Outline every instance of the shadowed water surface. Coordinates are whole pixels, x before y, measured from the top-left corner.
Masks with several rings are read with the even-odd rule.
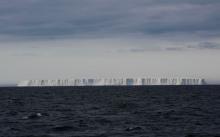
[[[0,88],[0,136],[3,137],[133,137],[220,137],[220,86],[141,86],[139,87],[58,87],[36,88]]]

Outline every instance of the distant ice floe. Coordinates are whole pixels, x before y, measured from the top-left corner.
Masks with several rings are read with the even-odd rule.
[[[89,79],[85,78],[80,79],[76,79],[70,78],[72,79],[67,79],[61,80],[63,79],[51,80],[30,80],[22,81],[17,84],[17,86],[22,87],[35,87],[54,86],[128,86],[155,85],[205,85],[206,83],[205,79],[199,78],[98,78],[92,79],[94,78]]]

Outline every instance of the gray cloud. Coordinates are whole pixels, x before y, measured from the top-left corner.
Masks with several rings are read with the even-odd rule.
[[[208,50],[206,49],[212,50],[216,50],[220,49],[220,44],[219,43],[211,42],[201,42],[196,45],[190,45],[185,48],[187,49],[191,49],[204,50]]]
[[[199,42],[199,43],[192,45],[185,46],[183,45],[165,45],[158,47],[159,46],[154,46],[154,48],[149,48],[149,46],[145,47],[137,47],[122,49],[118,50],[118,52],[122,53],[126,52],[135,53],[143,53],[151,51],[172,51],[177,52],[197,50],[197,51],[200,50],[220,50],[220,45],[219,43],[211,42]]]
[[[169,47],[165,48],[165,50],[170,51],[182,51],[193,50],[191,49],[196,50],[220,50],[220,45],[219,43],[211,42],[201,42],[199,43],[194,45],[184,46]]]
[[[182,47],[168,47],[166,48],[165,49],[165,50],[170,51],[184,51],[184,48]]]
[[[122,52],[123,54],[123,52],[138,53],[143,53],[151,51],[183,51],[186,49],[182,47],[167,47],[163,48],[160,48],[152,50],[153,49],[141,48],[133,48],[125,50],[120,49],[122,50],[118,50],[118,52]]]
[[[204,43],[200,43],[198,46],[198,48],[203,49],[220,49],[220,44],[219,43],[207,42],[202,42]]]
[[[192,2],[191,0],[167,0],[166,2],[162,0],[140,0],[136,1],[130,0],[73,0],[18,0],[9,0],[5,1],[0,1],[0,36],[19,37],[31,39],[38,38],[60,38],[91,37],[113,37],[124,36],[132,34],[139,34],[145,36],[151,35],[152,36],[164,34],[173,35],[180,33],[184,33],[184,35],[195,35],[203,37],[210,36],[210,37],[219,36],[220,28],[220,19],[219,12],[220,0],[196,0]]]

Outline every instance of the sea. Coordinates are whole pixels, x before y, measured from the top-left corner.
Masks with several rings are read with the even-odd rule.
[[[0,87],[0,137],[220,137],[220,85],[203,85],[199,86],[124,86],[74,87]]]

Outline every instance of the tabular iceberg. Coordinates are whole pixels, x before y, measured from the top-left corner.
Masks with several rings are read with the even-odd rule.
[[[30,80],[22,81],[17,84],[17,86],[22,87],[35,87],[54,86],[125,86],[152,85],[205,85],[206,83],[205,79],[199,78],[97,78],[85,79],[87,78],[80,79],[76,79],[70,78],[72,79],[67,79],[61,80],[63,79],[51,80]]]

